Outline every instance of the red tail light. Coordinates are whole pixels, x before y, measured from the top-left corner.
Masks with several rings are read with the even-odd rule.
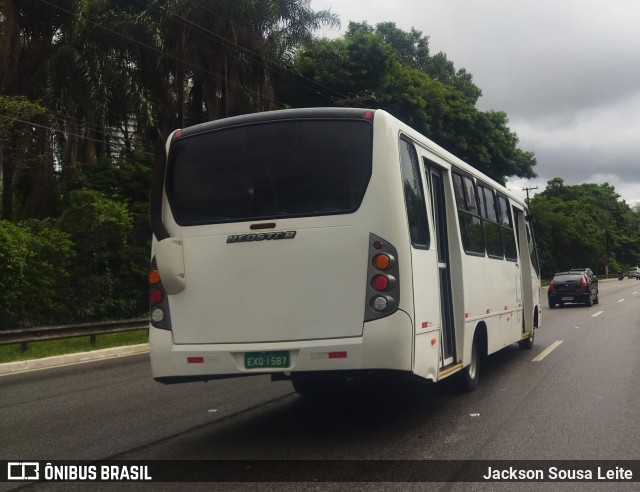
[[[388,288],[389,284],[389,278],[383,275],[377,275],[377,276],[373,278],[372,284],[375,290],[380,291],[384,291]]]
[[[555,291],[555,287],[554,282],[552,279],[549,284],[549,290],[551,291]]]
[[[152,258],[150,271],[148,275],[149,285],[150,319],[152,326],[167,330],[171,330],[171,323],[169,313],[169,307],[165,289],[162,284],[162,280],[156,265],[155,258]]]
[[[162,291],[159,289],[152,289],[149,293],[150,302],[156,304],[162,301],[163,297]]]
[[[367,288],[367,308],[365,312],[365,321],[369,321],[392,314],[398,307],[400,294],[399,281],[399,269],[397,259],[397,251],[393,246],[383,239],[372,234],[369,243],[369,264],[367,276],[369,280]]]
[[[587,285],[586,279],[583,277],[582,276],[581,287],[586,287]]]

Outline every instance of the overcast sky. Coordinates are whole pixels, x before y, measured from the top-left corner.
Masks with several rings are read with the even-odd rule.
[[[499,110],[508,113],[510,128],[519,135],[521,149],[534,152],[537,159],[536,171],[538,178],[529,181],[512,180],[507,184],[514,191],[537,185],[541,192],[550,178],[561,177],[568,184],[609,182],[631,207],[640,202],[640,0],[311,0],[312,10],[329,9],[340,16],[342,28],[318,32],[329,37],[341,36],[350,21],[376,23],[390,20],[407,32],[413,27],[428,36],[431,53],[444,52],[457,69],[464,68],[473,75],[474,82],[484,93],[478,103],[479,110]]]

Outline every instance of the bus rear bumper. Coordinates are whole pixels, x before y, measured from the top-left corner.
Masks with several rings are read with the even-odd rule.
[[[171,331],[150,327],[150,351],[152,374],[157,381],[164,383],[199,381],[242,376],[310,371],[346,371],[384,369],[411,371],[413,339],[413,329],[410,317],[401,310],[390,316],[364,324],[363,337],[261,343],[225,344],[174,344]],[[262,367],[251,368],[257,360]],[[286,365],[280,366],[284,360]]]

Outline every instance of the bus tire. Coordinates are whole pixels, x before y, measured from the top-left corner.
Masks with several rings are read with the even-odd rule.
[[[480,346],[480,338],[476,333],[474,336],[471,352],[471,361],[462,371],[462,387],[465,392],[472,392],[476,388],[479,380],[481,359]]]
[[[519,348],[522,350],[530,350],[533,348],[534,342],[534,332],[532,329],[531,336],[526,339],[519,341]]]

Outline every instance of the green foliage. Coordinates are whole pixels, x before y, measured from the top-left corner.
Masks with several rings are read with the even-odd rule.
[[[324,39],[307,43],[298,53],[295,59],[295,67],[304,77],[320,84],[333,94],[358,95],[374,94],[376,98],[354,98],[356,105],[384,109],[502,184],[508,176],[535,177],[533,169],[536,162],[533,153],[518,149],[518,136],[509,129],[507,115],[498,111],[480,112],[475,105],[482,92],[473,83],[471,74],[463,70],[457,70],[442,52],[433,56],[429,54],[428,39],[415,29],[405,33],[389,22],[372,27],[365,23],[350,23],[348,31],[343,38],[331,41]],[[310,94],[308,88],[284,79],[281,85],[283,94],[276,97],[288,101],[293,106],[327,105],[326,95]],[[338,104],[349,104],[349,99],[337,97]]]
[[[430,54],[428,38],[417,30],[403,31],[391,23],[351,23],[345,36],[337,40],[312,39],[313,30],[322,25],[338,25],[338,18],[329,11],[314,12],[306,0],[245,0],[204,3],[196,0],[132,2],[121,0],[82,1],[62,0],[62,9],[34,0],[7,3],[3,20],[4,43],[0,48],[0,109],[0,152],[3,219],[51,218],[0,225],[0,312],[3,325],[41,324],[136,316],[146,309],[146,274],[150,234],[147,216],[150,162],[145,136],[153,124],[165,135],[175,128],[225,116],[283,107],[329,106],[349,103],[333,99],[374,92],[370,106],[385,109],[499,181],[509,176],[533,177],[534,155],[517,149],[517,136],[509,130],[504,112],[479,112],[475,106],[481,92],[465,69],[457,70],[444,53]],[[620,245],[629,238],[615,237]]]
[[[566,186],[562,178],[554,178],[548,182],[547,188],[531,200],[530,205],[538,247],[543,277],[548,278],[556,272],[578,267],[591,267],[597,274],[620,270],[640,263],[640,215],[634,213],[609,184],[586,184]]]
[[[134,218],[126,204],[108,197],[99,191],[85,188],[71,191],[66,199],[64,211],[58,220],[58,227],[72,238],[75,245],[77,261],[70,273],[70,301],[71,309],[68,321],[78,321],[126,317],[138,303],[135,297],[136,292],[130,284],[130,238],[133,230]]]
[[[9,328],[27,325],[43,325],[64,321],[66,311],[65,306],[67,301],[65,291],[69,268],[75,256],[72,242],[67,235],[53,228],[49,222],[31,221],[27,223],[15,224],[0,220],[0,328]]]

